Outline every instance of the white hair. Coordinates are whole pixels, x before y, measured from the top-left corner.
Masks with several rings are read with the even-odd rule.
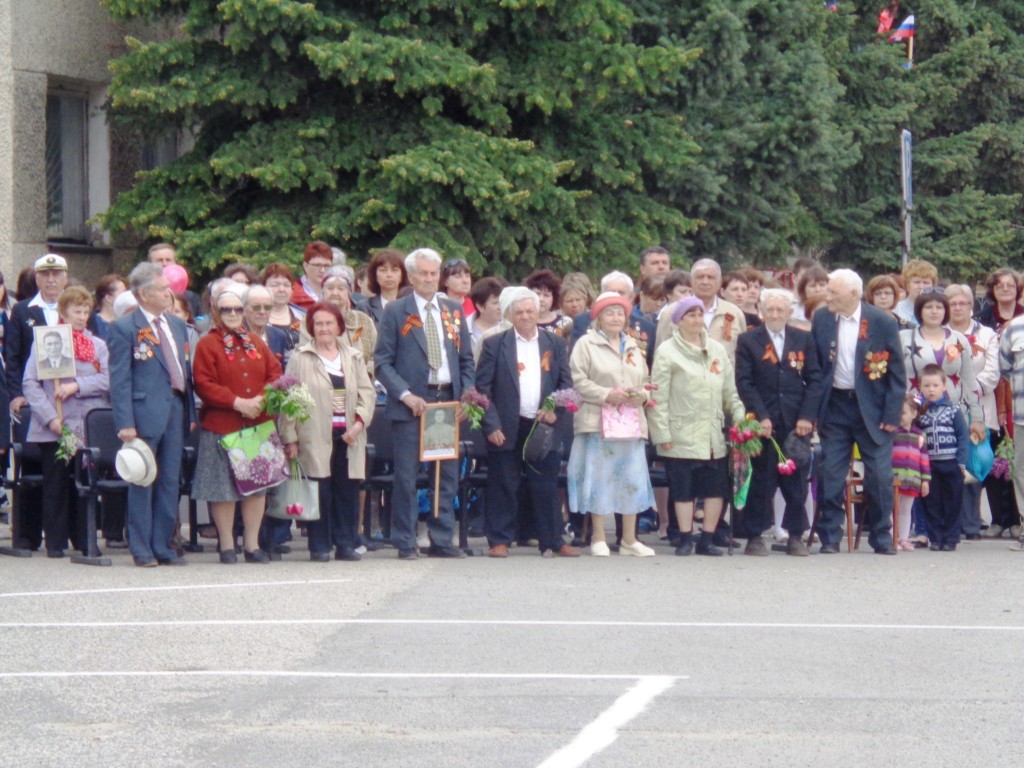
[[[141,291],[150,288],[157,278],[163,277],[163,268],[149,261],[138,264],[133,268],[128,278],[130,291],[137,297]]]
[[[792,305],[794,301],[793,293],[788,290],[780,288],[769,288],[763,290],[760,297],[760,304],[765,307],[770,301],[775,300],[782,301],[788,306]]]
[[[850,269],[837,269],[829,273],[829,279],[834,280],[847,288],[852,289],[858,297],[863,296],[863,281],[858,273]]]
[[[701,258],[693,263],[690,271],[691,275],[702,269],[712,269],[718,276],[720,279],[722,276],[722,272],[720,264],[712,259],[708,258]]]
[[[405,258],[404,262],[407,273],[416,273],[416,266],[419,261],[429,261],[440,266],[442,262],[442,258],[435,250],[428,248],[418,248],[409,253]]]
[[[211,292],[212,302],[215,308],[220,296],[227,294],[232,295],[239,299],[243,306],[247,303],[247,299],[250,287],[243,283],[228,279],[227,284],[220,288],[219,292],[215,293]]]
[[[138,302],[132,291],[124,291],[114,300],[113,307],[113,311],[116,317],[122,317],[133,311],[138,306]]]
[[[518,302],[527,299],[531,299],[535,301],[539,311],[540,300],[538,294],[534,291],[524,286],[509,286],[503,288],[499,296],[499,305],[502,318]]]
[[[350,293],[354,291],[355,274],[351,267],[347,265],[336,265],[327,270],[321,283],[323,287],[332,280],[340,280],[346,282]]]
[[[332,255],[332,260],[333,266],[343,266],[347,264],[347,255],[341,248],[335,247],[331,247]]]
[[[612,271],[602,277],[600,284],[600,290],[602,293],[610,290],[607,284],[614,282],[625,282],[629,287],[629,292],[632,294],[634,290],[634,284],[630,276],[620,271]]]
[[[967,284],[950,284],[945,289],[945,294],[947,301],[951,299],[954,294],[963,294],[973,305],[975,298],[973,290]]]
[[[272,299],[272,293],[264,285],[260,284],[249,286],[246,296],[246,301],[243,303],[247,304],[251,301],[255,300],[259,295],[263,295],[268,299]]]

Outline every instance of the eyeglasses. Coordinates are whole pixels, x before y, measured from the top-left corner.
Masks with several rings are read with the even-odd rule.
[[[307,262],[306,266],[323,271],[325,271],[334,265],[332,263],[314,262]]]
[[[232,306],[228,307],[217,307],[219,314],[224,315],[239,315],[243,314],[244,310],[243,306]]]
[[[258,304],[253,304],[249,307],[254,311],[261,311],[268,312],[272,310],[273,306],[272,304],[268,305]]]
[[[446,276],[456,272],[462,271],[469,272],[471,271],[467,262],[462,259],[448,259],[443,266],[443,270]]]
[[[920,294],[922,296],[936,295],[941,296],[945,296],[945,289],[941,286],[936,286],[923,289]]]

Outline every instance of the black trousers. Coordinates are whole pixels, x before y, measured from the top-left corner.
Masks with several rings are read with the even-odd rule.
[[[347,455],[347,445],[339,436],[335,436],[331,458],[331,477],[318,479],[319,489],[320,520],[307,523],[309,552],[318,554],[330,552],[332,546],[337,547],[355,548],[358,519],[358,509],[360,481],[349,478]]]
[[[781,489],[786,504],[782,526],[791,536],[803,534],[809,527],[805,506],[808,490],[808,469],[807,465],[790,475],[780,475],[777,469],[777,454],[769,441],[765,440],[761,454],[752,460],[752,474],[747,503],[743,511],[744,519],[749,535],[757,536],[772,528],[774,520],[774,499],[777,490]]]
[[[72,510],[75,506],[70,503],[69,495],[72,467],[56,457],[58,442],[39,443],[43,479],[41,521],[47,550],[63,550],[68,548],[68,540],[72,530]]]
[[[1021,519],[1017,506],[1012,479],[998,478],[990,474],[984,482],[990,508],[992,524],[1005,529],[1009,528],[1020,523]],[[990,440],[994,452],[1006,437],[1005,432],[1001,430],[997,432],[990,432]]]
[[[557,483],[561,460],[560,451],[553,450],[542,460],[527,464],[522,457],[523,446],[533,423],[532,419],[520,418],[518,436],[512,450],[489,451],[485,506],[485,532],[490,546],[509,545],[516,539],[519,495],[522,489],[526,492],[525,504],[532,512],[532,518],[541,553],[550,548],[556,552],[563,546],[561,509],[557,489]]]
[[[927,534],[930,543],[956,545],[960,539],[964,477],[956,460],[931,461],[931,477],[929,494],[921,499],[924,505]]]

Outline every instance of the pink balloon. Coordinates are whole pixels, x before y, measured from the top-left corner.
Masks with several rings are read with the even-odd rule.
[[[171,290],[176,293],[182,293],[187,289],[189,282],[189,276],[186,270],[180,264],[169,264],[163,268],[163,273],[169,282]]]

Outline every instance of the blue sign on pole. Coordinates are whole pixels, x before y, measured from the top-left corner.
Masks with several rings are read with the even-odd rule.
[[[902,200],[908,210],[913,210],[912,162],[912,133],[905,129],[901,131],[901,168]]]

